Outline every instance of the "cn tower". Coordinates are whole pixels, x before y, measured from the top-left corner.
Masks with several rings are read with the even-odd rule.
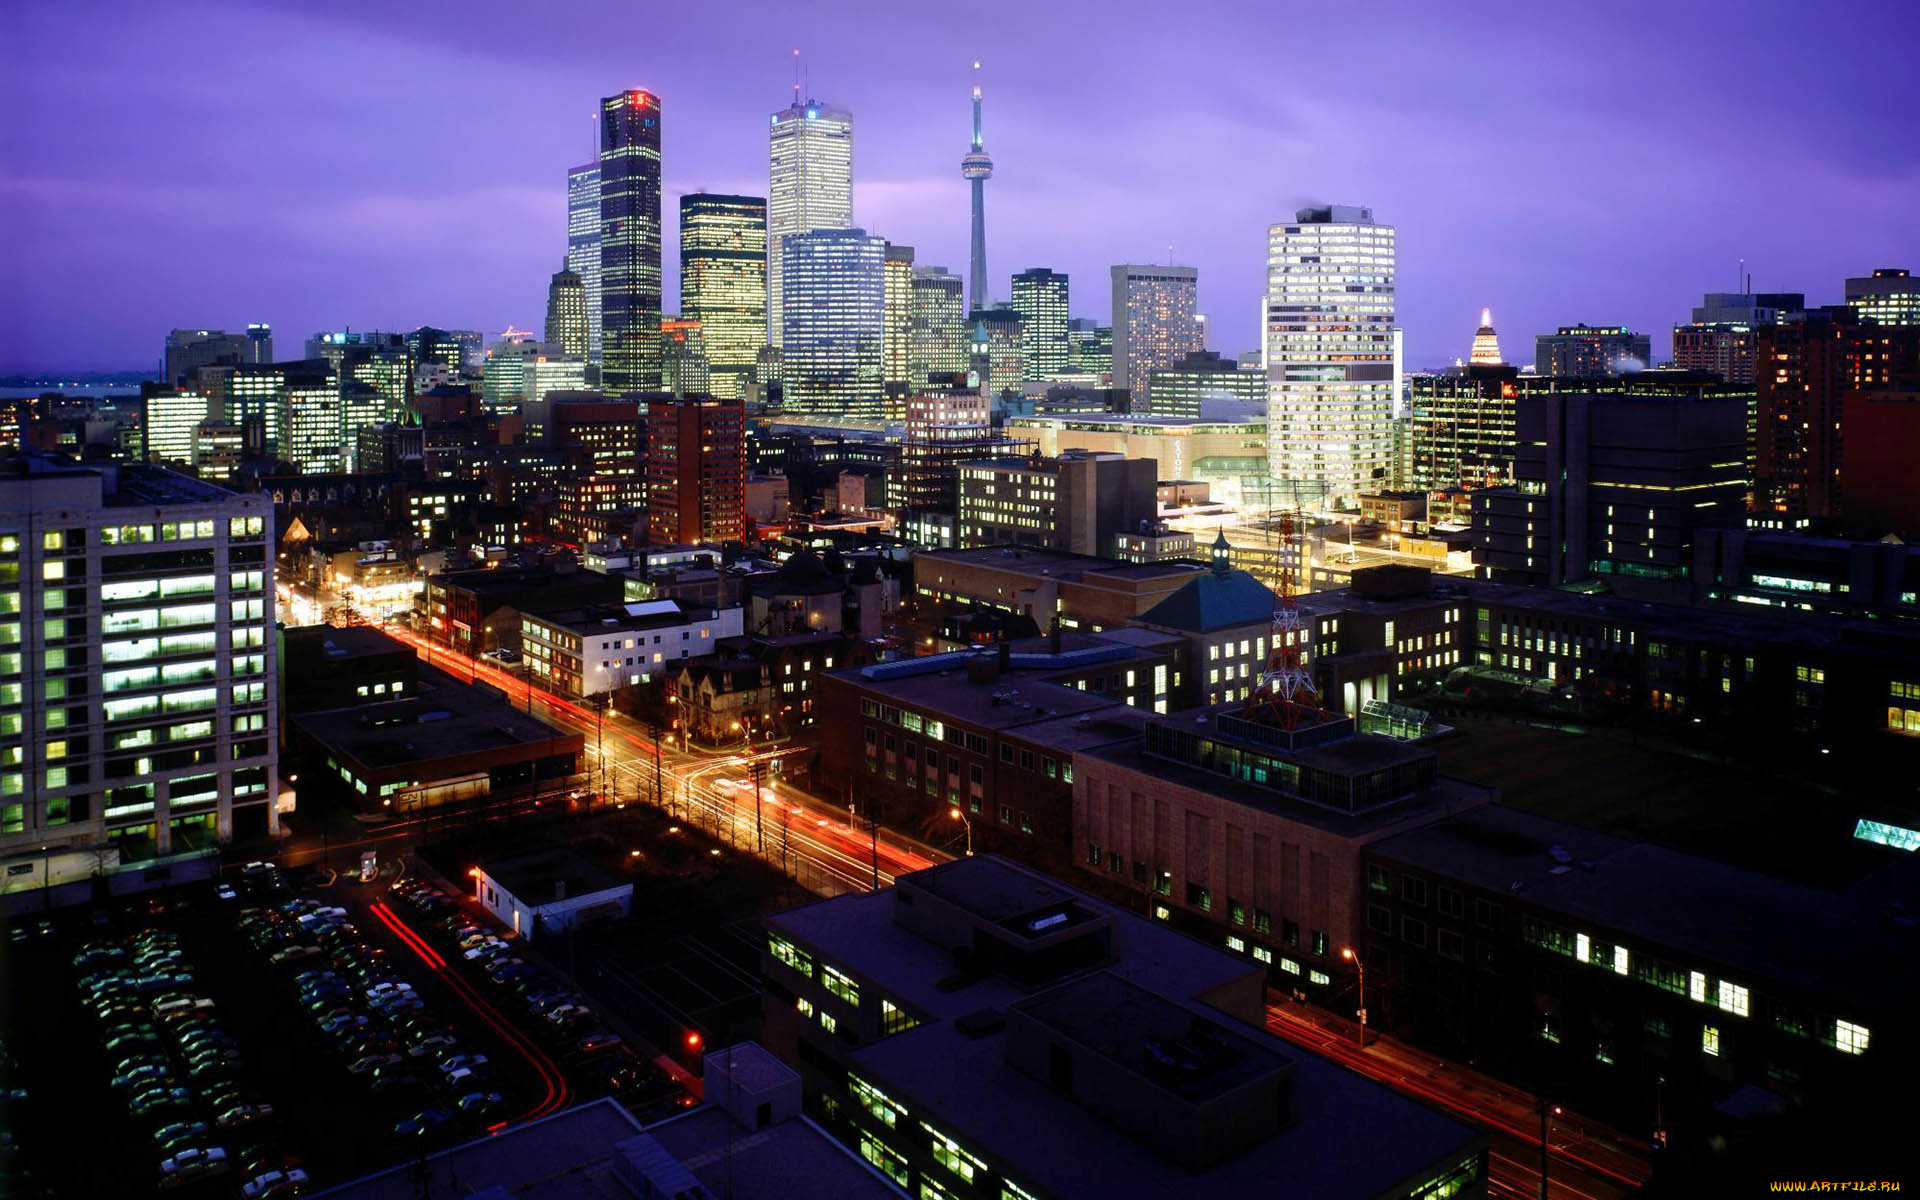
[[[971,182],[971,254],[968,297],[972,311],[988,308],[984,200],[984,183],[992,174],[993,164],[983,145],[981,91],[978,81],[980,62],[974,61],[975,81],[972,90],[973,131],[970,149],[961,163],[962,176]]]

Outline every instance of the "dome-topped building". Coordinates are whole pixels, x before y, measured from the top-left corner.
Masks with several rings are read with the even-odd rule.
[[[1490,308],[1483,308],[1482,319],[1473,339],[1469,361],[1470,365],[1483,366],[1496,366],[1504,364],[1496,334],[1491,322]]]

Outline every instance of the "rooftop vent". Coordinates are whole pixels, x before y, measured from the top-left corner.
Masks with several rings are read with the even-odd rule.
[[[981,1009],[955,1018],[954,1024],[956,1029],[966,1037],[977,1039],[999,1031],[1005,1027],[1005,1016],[995,1009]]]

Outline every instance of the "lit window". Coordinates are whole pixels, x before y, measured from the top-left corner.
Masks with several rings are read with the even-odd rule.
[[[1868,1047],[1869,1039],[1869,1029],[1844,1020],[1838,1020],[1835,1029],[1835,1045],[1841,1052],[1856,1055],[1864,1053]]]
[[[1709,1056],[1718,1057],[1720,1053],[1720,1033],[1716,1026],[1706,1025],[1702,1029],[1702,1051]]]
[[[1747,988],[1723,980],[1718,983],[1717,1005],[1724,1011],[1744,1017],[1749,1015],[1749,992]]]

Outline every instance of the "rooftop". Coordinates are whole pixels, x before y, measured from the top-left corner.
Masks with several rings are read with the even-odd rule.
[[[768,923],[843,969],[873,981],[928,1020],[914,1028],[848,1051],[852,1066],[901,1102],[909,1114],[991,1154],[1022,1185],[1057,1196],[1157,1196],[1260,1195],[1281,1198],[1368,1196],[1390,1191],[1443,1159],[1471,1154],[1483,1141],[1477,1132],[1310,1053],[1281,1046],[1271,1035],[1206,1004],[1206,997],[1252,986],[1257,997],[1259,967],[996,857],[982,854],[904,876],[896,890],[841,897],[774,915]],[[1167,1019],[1201,1020],[1242,1057],[1215,1080],[1291,1059],[1296,1123],[1208,1170],[1191,1171],[1007,1062],[1007,1034],[970,1021],[964,1031],[955,1018],[1018,1008],[1124,1058],[1140,1051]],[[1111,924],[1111,962],[1035,992],[1000,974],[972,978],[955,988],[953,953],[894,922],[896,896],[911,888],[935,889],[989,918],[1009,919],[1062,899]]]
[[[335,661],[379,655],[404,654],[410,655],[414,653],[410,647],[373,626],[344,626],[317,625],[289,628],[283,632],[287,643],[316,643],[318,648],[317,653]]]
[[[316,741],[358,765],[376,770],[411,764],[425,764],[469,754],[554,743],[549,752],[580,751],[583,735],[564,733],[512,707],[501,692],[488,686],[464,683],[423,663],[419,669],[421,693],[409,698],[291,716],[289,720]]]
[[[1911,863],[1899,860],[1852,892],[1822,890],[1644,842],[1629,841],[1493,803],[1378,842],[1374,852],[1594,924],[1629,940],[1681,950],[1699,962],[1721,964],[1741,980],[1772,980],[1796,989],[1832,996],[1863,1012],[1890,1011],[1920,991],[1920,932],[1882,918],[1890,893],[1904,893],[1910,905],[1920,901]]]
[[[1246,571],[1236,569],[1223,573],[1207,571],[1197,576],[1142,615],[1139,619],[1146,624],[1204,633],[1256,624],[1271,625],[1279,601],[1274,592]]]
[[[942,719],[960,722],[979,728],[1001,729],[1059,716],[1074,716],[1116,704],[1102,695],[1044,681],[1038,678],[1004,674],[997,680],[976,682],[968,678],[965,660],[975,657],[972,651],[934,657],[954,660],[952,665],[927,672],[890,676],[867,667],[840,670],[829,673],[900,704],[939,714]],[[886,668],[902,664],[873,664]],[[915,664],[928,660],[907,660]]]
[[[607,632],[642,630],[680,626],[714,617],[714,610],[698,606],[685,606],[674,600],[655,600],[622,604],[570,607],[545,610],[529,610],[524,614],[528,619],[583,635]]]
[[[964,549],[924,551],[914,556],[925,566],[937,567],[947,563],[995,568],[1028,575],[1045,575],[1066,579],[1107,579],[1137,581],[1159,580],[1196,574],[1207,570],[1201,564],[1183,561],[1136,564],[1059,551],[1027,547],[984,546]]]
[[[534,897],[553,895],[556,885],[563,885],[568,898],[617,889],[631,890],[631,884],[622,881],[589,858],[567,848],[549,848],[480,863],[480,867],[496,884],[516,897],[533,902]]]

